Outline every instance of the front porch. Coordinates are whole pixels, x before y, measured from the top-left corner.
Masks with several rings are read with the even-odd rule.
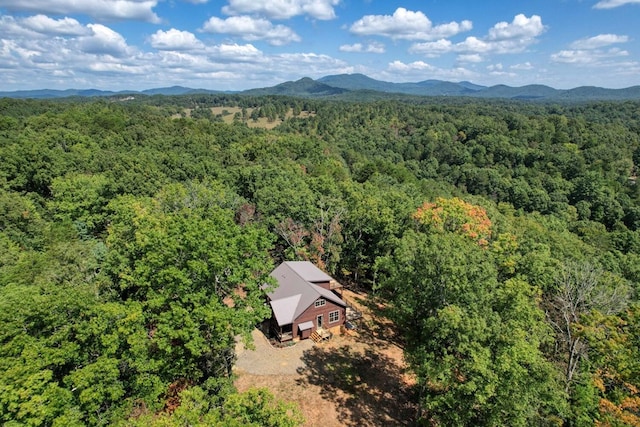
[[[268,328],[262,328],[263,332],[271,339],[281,343],[288,343],[286,342],[310,339],[317,343],[330,340],[334,334],[329,330],[321,327],[316,328],[312,321],[304,322],[298,325],[298,330],[296,335],[293,334],[293,324],[279,326],[276,322],[269,322],[270,324]],[[267,329],[269,333],[267,334]]]
[[[333,334],[333,333],[320,327],[321,328],[316,328],[316,329],[313,333],[312,332],[310,337],[313,341],[317,343],[330,340],[332,338]]]
[[[280,326],[275,322],[271,322],[270,335],[276,338],[280,342],[285,342],[290,341],[294,339],[292,328],[293,325],[291,324]]]

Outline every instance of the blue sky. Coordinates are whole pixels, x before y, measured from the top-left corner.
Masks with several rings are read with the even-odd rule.
[[[289,80],[345,73],[362,73],[380,80],[402,82],[435,79],[472,82],[483,85],[505,84],[513,86],[543,84],[562,89],[586,85],[619,88],[640,84],[640,0],[433,0],[413,1],[371,0],[0,0],[0,90],[91,88],[108,90],[139,89],[180,85],[196,88],[234,90],[270,86]]]

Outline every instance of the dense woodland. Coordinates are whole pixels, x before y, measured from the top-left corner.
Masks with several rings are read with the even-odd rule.
[[[538,103],[422,98],[353,102],[267,97],[197,95],[140,97],[134,100],[83,99],[50,101],[0,99],[0,419],[0,425],[22,425],[216,425],[295,426],[302,422],[298,409],[260,389],[238,394],[232,387],[235,336],[248,337],[255,324],[268,315],[260,290],[273,266],[285,259],[310,259],[348,286],[364,289],[386,303],[403,342],[406,360],[418,379],[414,395],[420,411],[407,425],[615,426],[640,425],[640,187],[640,102],[608,102],[554,105]],[[215,105],[241,108],[230,124],[210,111]],[[278,126],[269,130],[247,126],[261,117]]]

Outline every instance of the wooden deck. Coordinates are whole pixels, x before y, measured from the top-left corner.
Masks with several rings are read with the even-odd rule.
[[[318,343],[328,340],[332,337],[332,333],[322,328],[318,328],[311,334],[310,338],[315,342]]]
[[[353,303],[352,301],[344,297],[343,298],[343,302],[344,300],[347,305],[346,310],[346,318],[349,322],[350,321],[356,320],[362,317],[362,312],[359,311]]]

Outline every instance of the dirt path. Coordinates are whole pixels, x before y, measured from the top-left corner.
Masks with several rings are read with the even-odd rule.
[[[365,305],[367,295],[345,291],[345,296],[364,313],[363,318],[358,321],[358,333],[334,337],[331,341],[316,346],[309,340],[300,342],[293,347],[278,349],[271,347],[264,336],[258,331],[254,332],[255,350],[247,350],[241,347],[235,369],[238,376],[236,387],[241,391],[254,387],[267,387],[279,398],[297,403],[306,418],[305,426],[331,427],[346,426],[410,426],[415,413],[411,393],[414,382],[412,376],[406,373],[401,348],[396,344],[393,326],[388,321]]]

